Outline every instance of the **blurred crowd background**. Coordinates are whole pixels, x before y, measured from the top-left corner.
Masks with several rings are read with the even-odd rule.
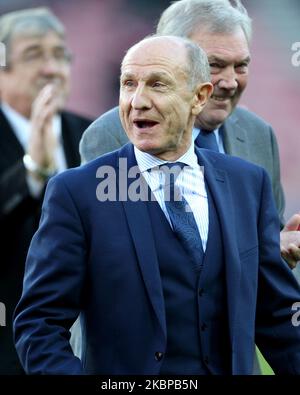
[[[72,92],[68,105],[69,109],[91,117],[97,117],[118,103],[119,75],[120,62],[127,48],[148,34],[153,32],[162,11],[170,4],[170,0],[44,0],[0,0],[0,14],[19,9],[40,6],[47,6],[59,17],[66,27],[68,43],[74,55],[74,61],[72,73]],[[242,0],[253,20],[254,33],[252,45],[252,61],[250,67],[250,81],[241,102],[244,106],[253,111],[273,125],[278,139],[281,161],[282,180],[286,196],[286,220],[292,214],[300,211],[300,68],[292,65],[292,44],[300,41],[300,0]]]

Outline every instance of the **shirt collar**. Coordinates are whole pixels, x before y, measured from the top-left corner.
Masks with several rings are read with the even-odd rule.
[[[1,108],[3,112],[10,124],[16,136],[23,147],[27,147],[28,143],[29,136],[30,130],[30,124],[29,120],[12,108],[11,106],[4,102],[1,103]]]
[[[138,166],[141,172],[142,173],[150,170],[161,165],[170,162],[160,159],[153,155],[141,151],[136,147],[134,145],[134,150]],[[198,161],[197,156],[195,153],[194,142],[193,140],[189,148],[176,162],[181,162],[192,168],[198,167]]]

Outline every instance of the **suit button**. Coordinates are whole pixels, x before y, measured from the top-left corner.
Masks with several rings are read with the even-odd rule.
[[[163,352],[156,352],[155,355],[155,360],[157,361],[161,361],[164,355]]]
[[[204,322],[201,326],[201,330],[204,331],[207,329],[207,326]]]
[[[199,288],[198,293],[201,298],[203,295],[203,291],[204,293],[203,288]]]

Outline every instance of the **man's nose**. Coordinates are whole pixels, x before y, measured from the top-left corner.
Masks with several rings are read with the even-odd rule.
[[[142,109],[146,109],[151,107],[151,100],[147,91],[146,87],[142,86],[138,86],[133,95],[132,99],[131,104],[133,108],[138,110]]]
[[[49,56],[44,58],[42,63],[41,64],[40,68],[42,73],[47,75],[51,75],[56,74],[61,72],[62,68],[62,64],[59,62],[53,57]]]
[[[226,67],[228,68],[224,69],[220,76],[220,78],[217,84],[217,86],[221,89],[231,90],[235,90],[238,86],[237,75],[235,70],[234,67]]]

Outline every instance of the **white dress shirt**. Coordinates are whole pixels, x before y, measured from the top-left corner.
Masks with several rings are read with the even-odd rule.
[[[20,114],[5,102],[1,102],[1,108],[3,112],[10,124],[17,138],[26,153],[28,151],[28,147],[30,135],[30,131],[31,125],[29,120]],[[54,153],[54,162],[56,166],[57,172],[61,172],[67,168],[67,165],[62,142],[62,133],[61,118],[58,114],[53,117],[53,132],[58,142],[57,146]],[[27,182],[31,195],[35,197],[39,196],[43,188],[44,184],[34,178],[28,174],[27,177]]]
[[[203,250],[205,251],[207,242],[209,222],[207,193],[204,180],[203,172],[198,163],[197,156],[194,150],[194,142],[192,142],[191,146],[185,154],[176,161],[186,164],[183,171],[180,172],[176,180],[176,186],[178,186],[182,195],[188,203],[194,215],[199,231],[203,246]],[[169,162],[162,160],[150,154],[141,151],[134,147],[134,150],[138,166],[142,174],[154,195],[165,215],[171,227],[172,227],[167,209],[166,208],[164,200],[164,192],[163,188],[165,181],[165,173],[158,167],[161,165]]]

